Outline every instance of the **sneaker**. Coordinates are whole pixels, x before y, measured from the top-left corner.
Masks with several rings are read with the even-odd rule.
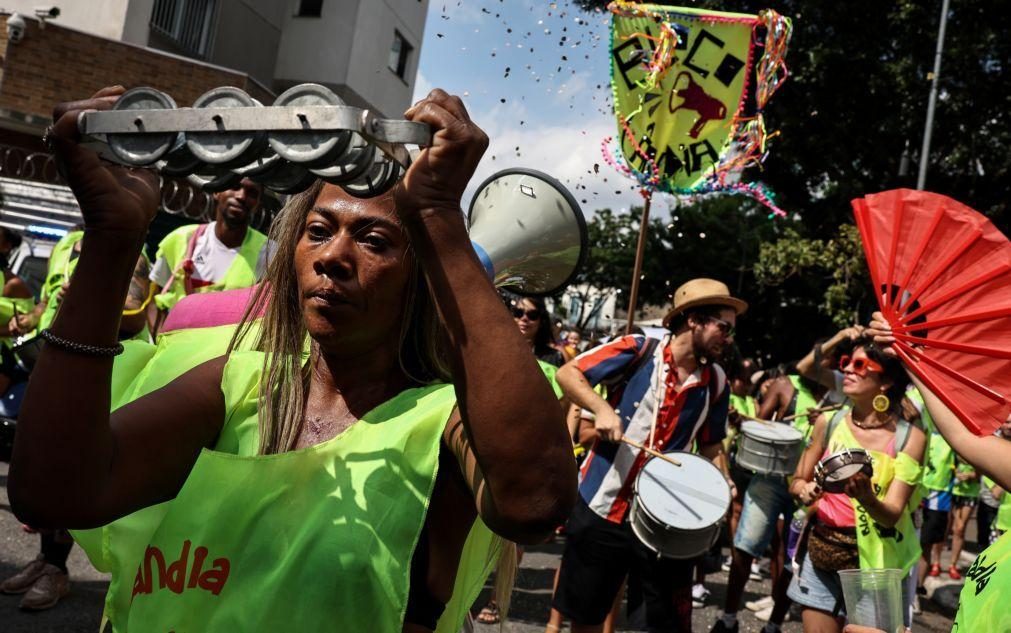
[[[721,570],[724,572],[729,572],[731,568],[732,558],[731,556],[727,556],[724,560],[723,564],[721,566]]]
[[[763,622],[768,622],[770,619],[774,607],[770,606],[755,613],[755,617],[759,620]]]
[[[949,577],[953,580],[961,580],[962,576],[954,565],[948,568],[948,573]]]
[[[759,566],[757,562],[753,562],[751,566],[749,577],[752,580],[757,581],[761,581],[763,577],[762,578],[761,572]]]
[[[693,608],[703,608],[707,599],[711,593],[702,583],[693,585],[692,591],[692,604]]]
[[[940,574],[940,564],[932,564],[928,572],[928,576],[933,577],[938,577]]]
[[[739,629],[739,621],[736,621],[732,627],[726,625],[720,617],[712,627],[710,633],[738,633]]]
[[[18,606],[23,610],[43,610],[48,609],[56,605],[60,599],[69,593],[69,575],[52,564],[45,564],[41,575],[24,596]]]
[[[749,610],[755,612],[761,611],[772,606],[775,602],[771,596],[767,596],[758,600],[745,602],[745,607]]]
[[[922,611],[920,603],[920,595],[914,595],[913,598],[912,610],[914,615],[918,615],[922,614]]]
[[[32,586],[39,578],[43,573],[46,564],[42,555],[40,554],[35,559],[26,565],[14,575],[0,583],[0,592],[7,594],[22,594],[29,591]]]

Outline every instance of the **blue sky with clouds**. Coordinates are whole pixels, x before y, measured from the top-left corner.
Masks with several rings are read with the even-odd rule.
[[[587,215],[600,208],[625,209],[642,201],[632,182],[609,167],[602,157],[601,141],[617,131],[610,103],[609,38],[609,13],[586,12],[564,1],[516,0],[430,0],[414,98],[419,99],[435,86],[462,97],[473,119],[487,132],[492,142],[471,184],[471,190],[493,172],[508,167],[530,167],[552,174],[570,188]]]

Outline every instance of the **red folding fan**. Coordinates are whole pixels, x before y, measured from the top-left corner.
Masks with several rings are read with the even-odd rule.
[[[969,429],[979,435],[991,433],[1005,420],[1011,408],[1011,242],[980,213],[948,197],[927,192],[899,189],[871,195],[851,202],[881,311],[894,330],[896,352],[911,370],[944,401]]]

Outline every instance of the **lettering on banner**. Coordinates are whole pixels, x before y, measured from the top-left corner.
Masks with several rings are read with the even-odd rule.
[[[226,558],[216,558],[205,568],[209,552],[206,547],[199,546],[192,550],[192,561],[190,556],[192,545],[191,540],[185,540],[179,558],[168,565],[164,554],[159,548],[149,546],[145,552],[144,558],[138,569],[133,588],[132,597],[142,594],[149,594],[158,589],[168,589],[174,593],[179,594],[188,589],[202,589],[216,596],[220,594],[226,583],[230,572],[230,561]]]

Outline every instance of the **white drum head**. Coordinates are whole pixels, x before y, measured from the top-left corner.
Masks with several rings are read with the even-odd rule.
[[[647,462],[637,477],[636,488],[639,504],[654,517],[667,525],[687,530],[696,530],[709,527],[724,517],[730,505],[730,489],[722,473],[710,462],[704,458],[689,453],[677,452],[671,456],[682,463],[681,468],[660,459],[652,458]]]
[[[754,421],[744,421],[741,425],[741,432],[747,436],[763,440],[782,442],[786,442],[801,441],[803,437],[802,433],[788,424],[780,422],[766,423]]]
[[[831,472],[827,472],[825,475],[825,481],[829,482],[846,480],[862,470],[864,463],[851,463],[840,467]]]

